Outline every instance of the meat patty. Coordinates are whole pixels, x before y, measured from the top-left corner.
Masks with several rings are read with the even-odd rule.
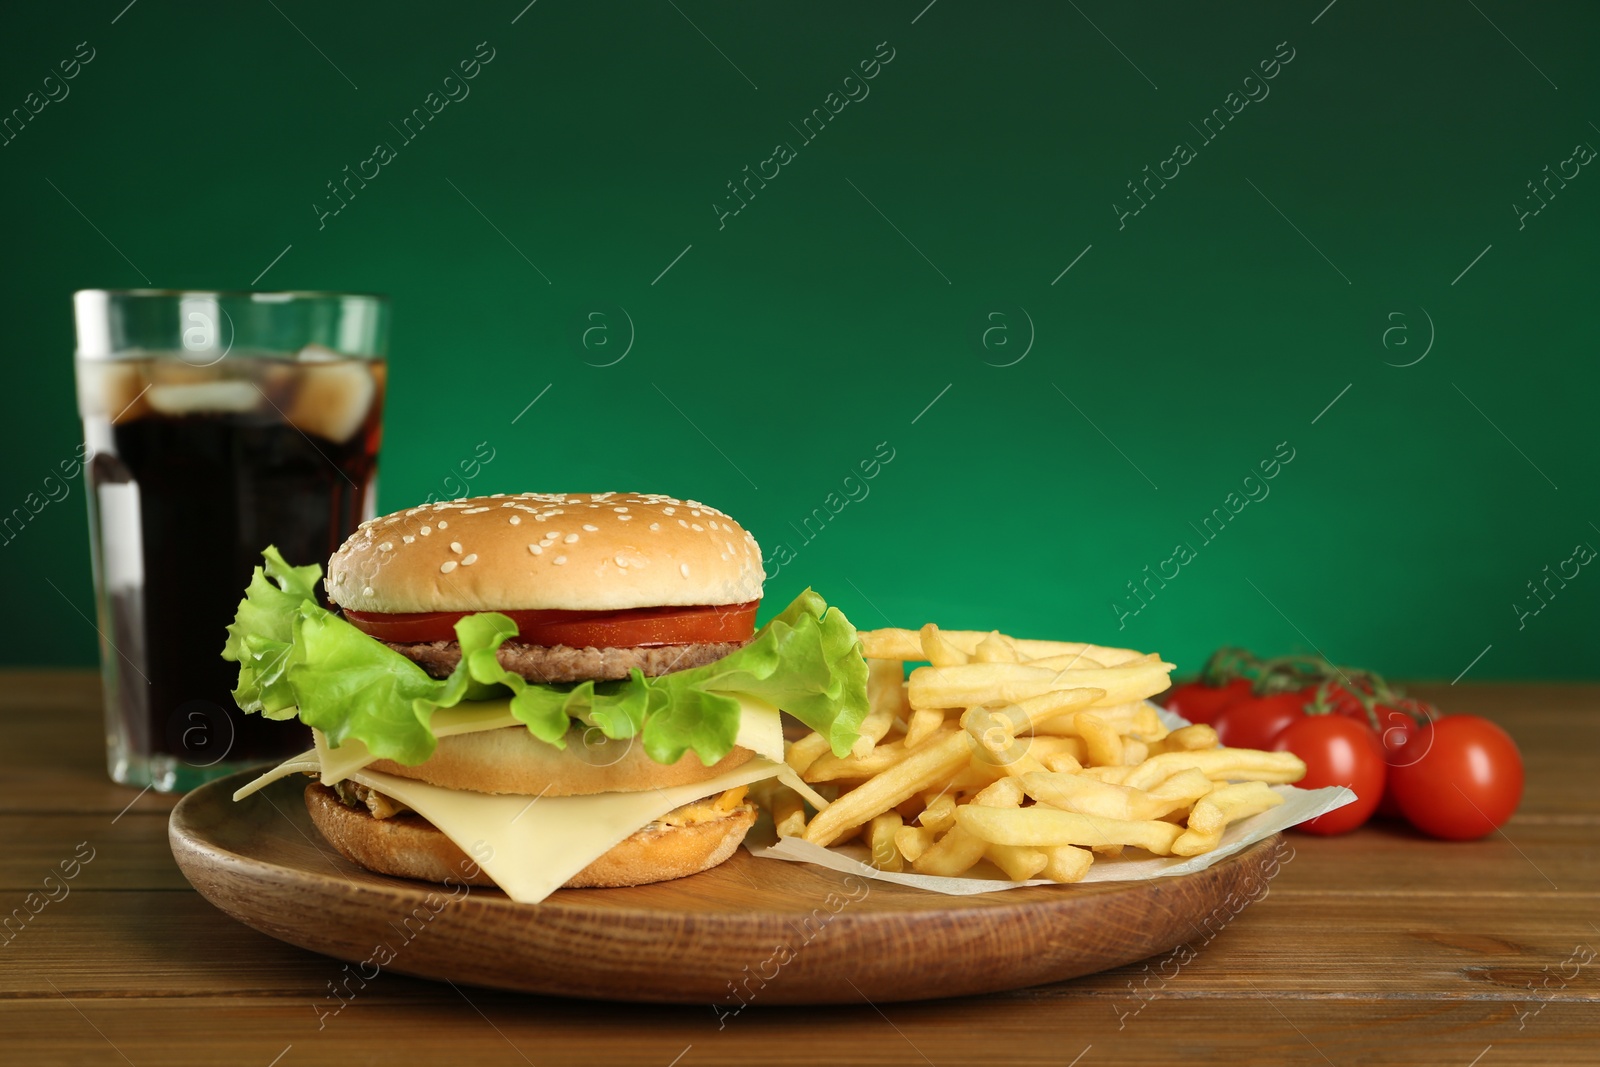
[[[647,676],[656,676],[710,664],[741,648],[746,642],[699,643],[658,646],[613,647],[609,648],[529,645],[507,641],[497,650],[497,659],[504,668],[536,683],[565,683],[626,678],[634,667]],[[435,678],[445,678],[461,660],[458,642],[438,641],[425,643],[383,642],[418,665]]]

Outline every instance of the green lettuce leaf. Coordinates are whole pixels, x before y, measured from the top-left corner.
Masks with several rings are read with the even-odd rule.
[[[377,756],[413,766],[431,756],[437,743],[430,726],[433,711],[467,700],[509,696],[511,712],[540,740],[562,748],[575,721],[617,739],[640,737],[650,759],[671,764],[691,750],[707,766],[725,757],[735,744],[741,713],[740,697],[751,697],[778,706],[828,738],[836,755],[847,753],[867,712],[867,670],[854,627],[809,588],[758,633],[748,645],[711,664],[649,679],[635,669],[627,680],[561,686],[532,683],[500,666],[495,651],[518,630],[507,616],[490,611],[463,617],[455,627],[463,658],[448,678],[440,680],[314,602],[320,567],[289,567],[274,548],[267,549],[265,568],[257,568],[229,633],[222,657],[241,664],[236,700],[242,709],[275,718],[295,717],[323,731],[333,745],[359,739]]]

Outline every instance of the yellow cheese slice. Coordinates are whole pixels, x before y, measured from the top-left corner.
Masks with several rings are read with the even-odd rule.
[[[261,775],[236,791],[232,798],[236,803],[275,781],[296,773],[317,773],[321,768],[317,750],[313,749],[293,757]]]
[[[494,795],[452,790],[368,770],[352,772],[349,777],[410,807],[456,843],[515,901],[523,903],[538,903],[589,864],[642,827],[675,808],[734,787],[780,775],[785,765],[758,757],[733,770],[702,782],[668,788],[570,797]]]
[[[316,750],[295,756],[239,789],[234,795],[235,802],[290,774],[319,772],[322,783],[331,786],[377,761],[362,741],[351,739],[338,746],[330,746],[323,731],[313,730]],[[511,727],[522,725],[509,710],[509,698],[468,702],[435,712],[430,723],[435,736],[440,737]],[[735,744],[774,762],[783,762],[784,750],[781,722],[776,707],[747,696],[741,699],[741,717]],[[780,776],[820,809],[828,804],[795,775]]]

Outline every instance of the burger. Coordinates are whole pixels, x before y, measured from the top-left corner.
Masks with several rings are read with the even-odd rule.
[[[866,711],[866,667],[855,630],[809,588],[758,630],[755,624],[765,574],[755,539],[727,514],[695,501],[632,493],[522,494],[435,502],[366,521],[329,559],[323,606],[316,594],[320,566],[292,566],[269,546],[230,628],[223,657],[239,663],[238,706],[272,719],[298,718],[312,728],[316,747],[267,772],[234,794],[237,800],[288,774],[312,775],[304,797],[314,826],[347,860],[377,873],[437,882],[498,886],[516,901],[538,901],[559,887],[631,886],[689,875],[721,864],[736,850],[757,816],[747,788],[777,777],[821,802],[784,764],[781,708],[846,752]]]

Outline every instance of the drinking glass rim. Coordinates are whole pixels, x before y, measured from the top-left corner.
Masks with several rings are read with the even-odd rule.
[[[369,299],[387,303],[391,298],[386,294],[367,291],[202,289],[144,288],[88,288],[75,290],[73,296],[93,294],[114,297],[190,297],[239,298],[257,300],[263,303],[285,303],[295,300],[308,300],[354,298]]]

